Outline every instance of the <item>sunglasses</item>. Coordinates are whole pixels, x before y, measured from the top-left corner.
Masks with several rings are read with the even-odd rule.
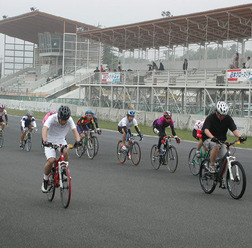
[[[220,114],[217,110],[218,115],[223,117],[227,116],[225,115]]]
[[[171,117],[165,117],[165,119],[171,119]]]

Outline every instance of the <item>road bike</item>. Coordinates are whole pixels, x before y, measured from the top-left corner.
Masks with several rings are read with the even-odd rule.
[[[136,166],[140,163],[141,157],[141,149],[139,144],[135,139],[135,137],[139,136],[140,137],[139,141],[143,140],[142,139],[142,136],[134,134],[131,134],[131,135],[128,140],[129,145],[126,145],[126,149],[123,149],[122,146],[122,140],[119,140],[117,144],[117,157],[119,161],[121,164],[125,163],[126,159],[126,158],[130,159],[132,163]]]
[[[176,148],[172,145],[171,144],[171,139],[175,137],[172,136],[165,136],[162,141],[161,143],[162,143],[158,155],[158,151],[157,144],[155,144],[152,146],[150,155],[151,163],[154,169],[158,170],[159,169],[161,165],[165,165],[167,162],[167,167],[169,172],[173,173],[176,171],[178,163],[178,156]]]
[[[30,131],[34,129],[32,128],[33,129],[27,128],[25,128],[24,131],[25,131],[25,135],[23,140],[23,144],[21,148],[22,149],[27,151],[28,153],[31,150],[32,146],[32,131]],[[37,130],[36,128],[35,133]]]
[[[4,143],[4,130],[3,132],[2,128],[0,128],[0,148],[2,148]]]
[[[205,150],[202,146],[200,149],[200,157],[197,157],[196,152],[197,149],[195,147],[193,148],[192,148],[189,154],[188,158],[188,162],[189,168],[191,172],[194,176],[197,176],[199,174],[200,168],[202,161],[208,157],[209,150]]]
[[[82,146],[76,148],[76,154],[78,157],[82,157],[82,155],[86,152],[89,159],[93,159],[97,154],[98,153],[99,145],[98,139],[95,135],[95,131],[93,130],[90,131],[85,133],[85,135],[84,139],[82,143]]]
[[[69,166],[69,162],[64,160],[63,150],[66,148],[72,149],[74,146],[69,144],[69,145],[51,145],[47,146],[50,147],[56,150],[60,147],[60,155],[59,157],[54,164],[50,173],[48,177],[48,186],[47,199],[51,202],[54,198],[55,194],[55,190],[56,188],[60,188],[60,192],[61,200],[63,207],[66,208],[69,206],[71,198],[71,179],[70,172],[68,166]]]
[[[235,155],[234,157],[231,150],[231,146],[236,145],[242,143],[238,140],[231,143],[227,142],[218,142],[221,144],[225,144],[227,151],[224,157],[220,159],[217,159],[216,164],[216,173],[210,173],[209,171],[210,161],[209,157],[202,162],[199,174],[200,185],[205,193],[210,194],[214,191],[218,182],[220,183],[220,187],[224,189],[227,186],[228,191],[232,198],[236,199],[240,199],[243,195],[245,191],[246,187],[246,176],[245,172],[241,163],[237,161]],[[226,171],[226,186],[225,184],[224,175]]]

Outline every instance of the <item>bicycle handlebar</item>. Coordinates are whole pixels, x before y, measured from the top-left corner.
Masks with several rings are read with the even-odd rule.
[[[242,143],[247,140],[247,137],[245,137],[243,141],[240,141],[239,139],[232,142],[227,142],[219,140],[217,141],[219,142],[215,142],[221,145],[223,144],[229,147],[230,146],[234,145],[238,145]]]

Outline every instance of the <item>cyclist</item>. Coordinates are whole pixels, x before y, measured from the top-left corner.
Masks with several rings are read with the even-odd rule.
[[[45,121],[47,120],[50,115],[58,113],[57,112],[57,110],[53,109],[51,109],[44,117],[42,121],[42,125],[44,125]]]
[[[96,117],[94,116],[94,112],[90,111],[92,110],[88,110],[85,112],[85,116],[82,116],[77,122],[77,130],[80,136],[81,140],[84,138],[85,133],[88,133],[88,131],[93,130],[94,130],[99,134],[101,134],[101,130],[98,126],[98,121]]]
[[[203,120],[197,120],[194,126],[192,134],[194,138],[198,140],[199,141],[197,145],[196,155],[199,159],[201,157],[200,148],[201,148],[203,144],[202,135],[202,130],[201,132],[205,119],[201,119]]]
[[[127,150],[127,148],[125,144],[126,139],[128,140],[131,135],[131,131],[130,129],[133,125],[135,128],[135,129],[141,138],[141,139],[143,138],[143,134],[141,132],[139,127],[138,126],[137,120],[135,118],[135,113],[133,110],[129,110],[127,113],[127,116],[121,119],[118,124],[118,130],[122,135],[122,147],[120,147],[124,150]]]
[[[5,107],[2,103],[2,105],[0,105],[0,126],[3,131],[6,124],[6,126],[8,125],[8,121],[7,110],[6,112]],[[4,123],[3,116],[5,117],[5,121]]]
[[[42,129],[42,134],[43,144],[45,147],[45,155],[47,159],[44,169],[44,173],[42,185],[41,189],[44,194],[49,190],[47,189],[48,183],[48,176],[52,168],[52,167],[56,160],[56,153],[55,149],[54,149],[49,146],[53,144],[60,145],[66,145],[67,143],[65,138],[70,128],[73,132],[76,141],[74,146],[81,145],[79,136],[75,125],[73,120],[71,116],[71,112],[68,106],[62,106],[58,109],[58,113],[53,115],[49,116],[44,125]],[[68,151],[66,147],[64,150],[64,157],[65,161],[69,161]]]
[[[26,129],[30,129],[29,130],[31,133],[33,129],[37,127],[35,117],[34,119],[33,113],[32,111],[28,111],[26,115],[24,115],[20,121],[21,130],[20,147],[22,150],[24,146],[23,144],[23,140],[26,133]]]
[[[165,111],[167,112],[164,112],[163,116],[158,119],[154,120],[153,125],[153,132],[159,136],[158,147],[157,145],[158,150],[157,151],[157,155],[160,155],[160,151],[161,143],[163,139],[166,135],[165,128],[169,126],[170,126],[172,133],[172,134],[176,140],[177,143],[180,143],[180,138],[176,136],[176,133],[174,127],[174,123],[172,119],[172,113],[169,111]]]
[[[238,137],[241,142],[245,140],[240,134],[232,118],[228,113],[229,109],[228,105],[222,101],[218,101],[216,107],[216,111],[208,116],[205,120],[204,124],[202,128],[203,132],[202,136],[203,142],[204,147],[211,150],[210,159],[210,163],[209,172],[214,174],[216,170],[215,165],[215,161],[217,157],[222,158],[226,154],[226,149],[224,144],[220,145],[219,141],[224,141],[227,139],[226,135],[229,128],[237,138]]]

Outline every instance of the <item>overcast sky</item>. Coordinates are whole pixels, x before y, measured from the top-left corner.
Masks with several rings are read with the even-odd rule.
[[[77,21],[96,26],[99,24],[105,27],[109,27],[155,19],[162,18],[161,13],[163,10],[170,11],[173,16],[181,15],[216,9],[251,3],[251,0],[173,0],[175,1],[167,0],[106,0],[27,0],[0,0],[0,19],[4,15],[11,17],[30,12],[30,7],[37,7],[40,11],[59,16]],[[2,54],[3,44],[3,38],[0,34],[0,58]]]

